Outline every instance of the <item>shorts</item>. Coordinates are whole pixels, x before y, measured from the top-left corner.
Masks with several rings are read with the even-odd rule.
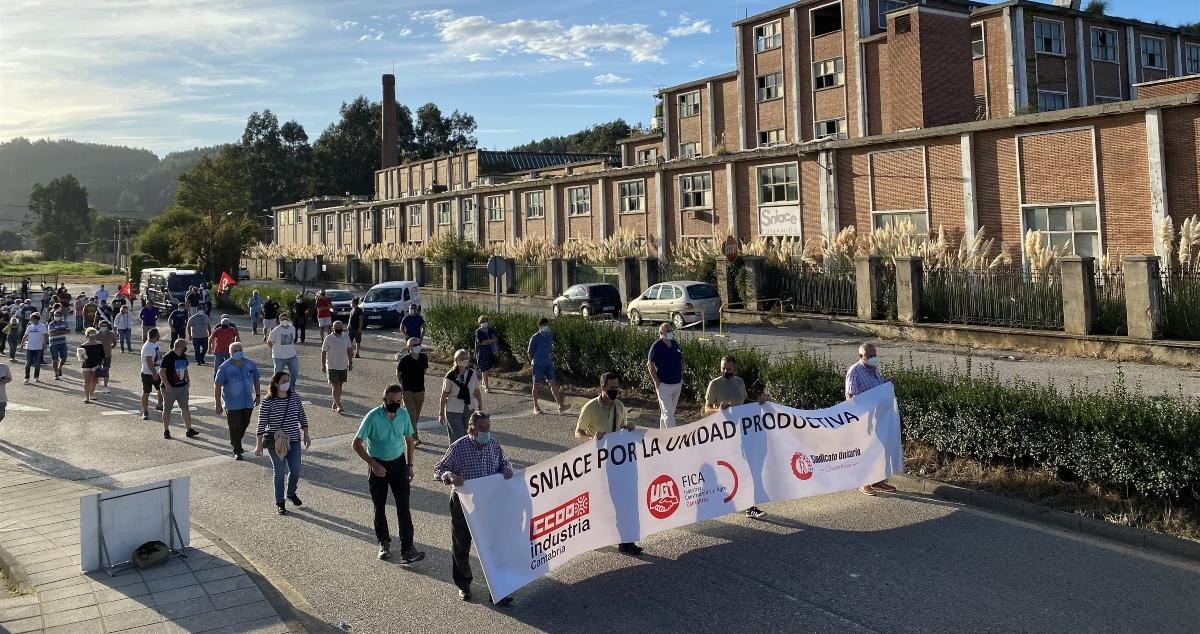
[[[68,347],[66,342],[55,342],[50,345],[51,361],[66,360],[68,356]]]
[[[323,328],[330,327],[332,323],[332,317],[318,317],[318,327]]]
[[[278,319],[273,319],[267,318],[263,320],[263,326],[264,330],[268,331],[272,329],[278,325]]]
[[[534,364],[533,367],[533,382],[536,384],[556,380],[555,370],[553,364],[541,365]]]
[[[351,341],[361,344],[363,335],[362,331],[350,330],[349,334]]]
[[[347,382],[348,376],[348,370],[342,369],[344,370],[329,369],[327,373],[329,382],[332,384],[341,384]]]
[[[161,383],[161,379],[157,376],[153,375],[148,375],[143,373],[141,375],[143,394],[149,394],[160,387]]]
[[[164,411],[168,411],[172,408],[173,404],[178,403],[181,410],[189,409],[189,386],[186,385],[181,387],[164,387],[163,392],[163,403]]]

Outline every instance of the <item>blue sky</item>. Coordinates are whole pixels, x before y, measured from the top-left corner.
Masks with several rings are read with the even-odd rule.
[[[237,139],[250,112],[269,108],[281,118],[301,121],[313,141],[336,116],[339,104],[361,94],[380,99],[380,74],[396,69],[398,100],[415,107],[432,100],[446,110],[460,109],[476,116],[481,146],[499,148],[617,118],[646,123],[652,114],[655,88],[732,70],[734,63],[730,22],[748,12],[752,14],[784,4],[786,0],[700,0],[647,3],[628,0],[559,0],[552,2],[488,2],[469,0],[370,2],[355,0],[230,1],[226,0],[5,0],[0,10],[0,141],[17,136],[67,138],[149,148],[157,154]],[[1195,0],[1111,1],[1108,13],[1170,24],[1200,19]]]

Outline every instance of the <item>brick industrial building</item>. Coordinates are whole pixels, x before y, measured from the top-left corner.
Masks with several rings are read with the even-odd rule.
[[[487,245],[535,237],[554,241],[596,241],[628,228],[665,252],[682,241],[708,240],[721,231],[746,241],[761,236],[809,239],[853,225],[862,231],[903,220],[959,233],[985,227],[987,235],[1015,247],[1027,228],[1047,231],[1053,244],[1069,244],[1078,255],[1153,253],[1159,219],[1169,215],[1179,221],[1200,211],[1200,36],[1165,26],[1081,12],[1075,2],[1048,4],[1018,0],[989,5],[943,0],[908,3],[891,0],[818,0],[793,3],[735,22],[737,70],[661,90],[653,133],[623,141],[616,156],[473,151],[397,166],[394,117],[384,116],[382,161],[373,198],[360,200],[316,199],[275,208],[275,239],[278,244],[333,244],[361,249],[375,243],[423,242],[450,231]],[[383,76],[385,112],[395,112],[394,77]]]

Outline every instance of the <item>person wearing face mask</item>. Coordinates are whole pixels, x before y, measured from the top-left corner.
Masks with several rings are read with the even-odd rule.
[[[294,390],[288,372],[276,372],[270,381],[267,398],[262,401],[256,433],[255,456],[261,456],[265,447],[272,460],[275,504],[279,515],[286,515],[284,479],[287,475],[286,499],[297,507],[302,506],[303,502],[297,495],[301,464],[301,449],[308,449],[311,445],[308,422],[302,401]],[[286,434],[288,449],[282,454],[276,451],[276,434]]]
[[[439,422],[446,428],[451,444],[467,433],[467,420],[471,412],[483,409],[482,398],[479,382],[479,373],[469,366],[469,355],[466,350],[459,349],[454,355],[455,366],[444,376],[439,409]]]
[[[230,315],[221,315],[220,321],[209,336],[208,343],[209,348],[213,353],[214,377],[223,363],[230,358],[231,345],[235,342],[241,342],[238,330],[231,320]]]
[[[675,411],[682,388],[683,370],[682,354],[679,344],[674,338],[674,325],[665,322],[659,329],[659,337],[651,347],[648,355],[647,368],[655,386],[660,408],[660,428],[670,428],[676,426]]]
[[[483,392],[488,393],[490,388],[489,381],[489,374],[498,361],[498,336],[496,332],[491,326],[488,316],[484,315],[478,318],[478,326],[475,336],[476,341],[475,346],[476,358],[482,381]]]
[[[847,400],[889,381],[883,378],[878,367],[877,351],[874,345],[870,343],[862,343],[858,349],[859,360],[849,367],[845,379],[845,396]],[[866,495],[873,496],[879,491],[893,492],[897,489],[885,480],[861,487],[859,491]]]
[[[401,334],[406,338],[414,338],[423,339],[425,335],[425,321],[421,313],[420,307],[415,304],[411,304],[408,309],[408,314],[401,320],[400,327]]]
[[[321,337],[324,338],[328,336],[333,321],[332,302],[323,289],[318,292],[314,302],[315,313]]]
[[[424,354],[420,338],[412,337],[407,340],[408,353],[400,356],[397,365],[397,377],[403,389],[404,406],[414,424],[414,445],[419,447],[422,443],[416,426],[420,420],[425,394],[425,374],[429,367],[428,356]]]
[[[220,364],[214,377],[216,414],[226,414],[234,460],[242,460],[243,449],[242,440],[251,420],[252,410],[260,403],[260,373],[255,363],[245,356],[240,342],[234,341],[229,344],[228,348],[230,355],[229,359]]]
[[[191,342],[195,356],[195,360],[198,365],[204,365],[209,346],[209,340],[212,333],[212,325],[209,317],[202,308],[188,318],[187,325],[188,336]]]
[[[414,548],[414,531],[410,507],[410,484],[414,476],[414,456],[413,423],[403,407],[402,387],[396,383],[387,387],[383,396],[383,404],[374,408],[363,418],[352,445],[354,451],[369,467],[368,485],[374,508],[374,528],[380,547],[377,557],[382,560],[390,559],[391,539],[386,514],[387,496],[390,489],[395,500],[397,511],[398,531],[401,544],[401,564],[410,564],[424,559],[425,553]]]
[[[720,375],[710,381],[707,387],[704,399],[704,407],[703,411],[705,415],[712,414],[748,402],[747,390],[744,381],[737,375],[736,360],[732,355],[727,355],[722,360],[720,366]],[[752,506],[744,512],[747,517],[757,520],[766,514],[756,506]],[[768,401],[766,391],[761,391],[757,399],[758,404],[763,405]]]
[[[599,440],[607,433],[612,433],[622,430],[634,431],[637,427],[628,420],[626,406],[619,400],[620,388],[619,374],[610,371],[601,376],[598,396],[588,401],[581,409],[576,426],[575,437],[582,441]],[[620,552],[635,556],[640,555],[644,550],[634,542],[620,543],[618,548]]]
[[[263,342],[268,341],[270,333],[278,324],[278,320],[280,313],[280,305],[278,301],[267,295],[262,311],[263,319]]]
[[[256,289],[252,291],[252,295],[248,302],[248,307],[252,330],[252,334],[258,335],[258,330],[262,315],[263,299],[259,291]]]
[[[89,327],[85,333],[86,340],[79,349],[79,354],[83,379],[84,400],[85,404],[91,403],[94,395],[97,383],[97,373],[103,366],[105,344],[98,340],[98,329]]]
[[[109,384],[112,361],[112,352],[115,348],[117,343],[116,333],[112,331],[111,323],[106,320],[101,320],[98,325],[98,329],[97,340],[103,344],[104,356],[101,367],[96,369],[96,376],[98,380],[103,381],[103,386],[100,392],[106,394],[110,393]]]
[[[352,307],[348,317],[348,329],[350,338],[354,345],[354,357],[359,358],[362,345],[362,336],[367,324],[365,312],[360,305],[360,298],[354,297],[351,303]]]
[[[14,316],[9,319],[3,333],[7,340],[9,356],[9,361],[16,361],[16,356],[23,334],[23,328],[20,318]]]
[[[51,315],[51,319],[47,326],[49,333],[48,342],[54,376],[55,381],[61,380],[63,367],[67,359],[68,353],[67,337],[70,333],[70,326],[59,310]]]
[[[530,339],[527,350],[532,366],[532,382],[531,391],[535,413],[542,414],[538,400],[538,388],[541,383],[546,383],[550,388],[555,401],[559,408],[559,414],[565,412],[567,408],[557,386],[555,370],[552,359],[553,337],[550,328],[550,320],[544,317],[539,320],[539,329]]]
[[[327,374],[332,393],[332,409],[340,413],[343,411],[341,399],[343,385],[348,379],[348,373],[353,367],[352,345],[349,336],[345,334],[343,323],[339,320],[332,323],[332,333],[325,336],[321,346],[322,372]]]
[[[186,337],[186,327],[189,316],[187,306],[184,302],[180,302],[177,308],[168,315],[168,321],[171,332],[171,342]]]
[[[122,306],[114,319],[113,325],[116,329],[118,336],[119,347],[122,354],[133,352],[131,341],[132,327],[133,323],[131,314],[128,306]]]
[[[172,439],[169,429],[172,406],[178,403],[186,430],[186,437],[191,438],[198,436],[199,432],[192,428],[192,423],[189,403],[190,381],[186,349],[187,341],[181,338],[174,340],[172,350],[163,356],[160,365],[161,393],[162,405],[163,439]]]
[[[467,435],[453,442],[442,459],[434,467],[434,479],[446,485],[461,486],[468,480],[502,474],[505,479],[512,479],[514,471],[501,446],[491,435],[491,421],[489,415],[481,411],[474,411],[471,416],[467,430]],[[463,601],[470,601],[473,576],[470,564],[470,553],[472,537],[456,488],[450,496],[452,557],[452,578],[459,591],[459,598]],[[505,607],[514,602],[510,596],[496,601],[495,605]]]
[[[24,385],[30,384],[30,371],[32,367],[34,381],[40,383],[40,367],[42,363],[45,349],[48,344],[49,332],[45,324],[41,323],[40,314],[35,312],[30,315],[28,324],[20,343],[26,351],[25,377]]]
[[[266,340],[272,356],[275,372],[287,370],[294,384],[298,383],[299,375],[299,365],[296,347],[296,329],[291,325],[288,315],[280,315],[279,324],[270,331]]]

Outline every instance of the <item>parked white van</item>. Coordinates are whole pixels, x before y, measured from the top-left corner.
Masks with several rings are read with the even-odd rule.
[[[411,305],[420,305],[421,301],[419,288],[416,282],[410,281],[392,281],[375,285],[367,292],[361,304],[366,316],[368,326],[398,327],[401,319]]]

